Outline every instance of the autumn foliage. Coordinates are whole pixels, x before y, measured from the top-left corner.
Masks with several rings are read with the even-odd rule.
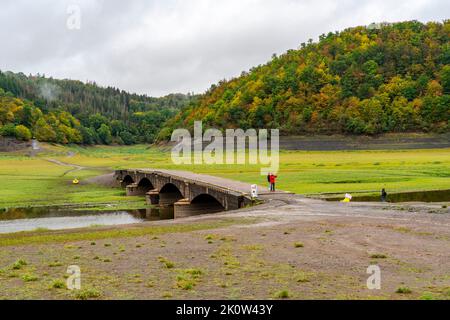
[[[236,78],[213,85],[198,101],[192,103],[169,122],[170,128],[191,127],[194,120],[203,120],[205,126],[221,128],[279,128],[283,134],[330,134],[334,133],[353,134],[376,134],[388,132],[422,131],[447,132],[450,128],[450,20],[442,23],[433,22],[425,24],[415,21],[366,27],[358,27],[320,36],[319,43],[302,43],[298,50],[291,50],[278,57],[274,55],[269,63],[256,67]]]

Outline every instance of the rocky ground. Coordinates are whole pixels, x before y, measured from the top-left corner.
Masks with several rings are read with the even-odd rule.
[[[108,230],[149,230],[160,227],[193,226],[182,231],[150,232],[134,236],[114,236],[91,240],[56,240],[51,236],[78,233],[86,230],[58,232],[38,232],[22,244],[6,245],[11,236],[0,237],[0,299],[87,299],[264,299],[269,298],[312,299],[450,299],[450,213],[445,204],[417,204],[340,203],[309,199],[294,195],[278,195],[273,199],[268,194],[263,205],[226,213],[200,216],[172,221],[150,222],[134,226],[107,227]],[[68,265],[78,265],[81,270],[82,290],[70,291],[65,288]],[[381,271],[381,290],[369,290],[366,285],[368,265],[378,265]],[[93,234],[106,228],[88,228]],[[210,226],[199,228],[194,227],[206,223]]]

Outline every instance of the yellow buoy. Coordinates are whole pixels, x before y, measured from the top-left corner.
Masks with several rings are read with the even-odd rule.
[[[347,193],[346,192],[345,197],[342,201],[341,199],[341,202],[346,202],[346,203],[350,202],[352,198],[351,194]]]
[[[74,184],[79,184],[79,180],[75,178],[72,182]]]

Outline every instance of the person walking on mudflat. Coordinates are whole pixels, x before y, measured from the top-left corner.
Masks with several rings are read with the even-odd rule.
[[[274,192],[275,190],[275,185],[277,176],[273,174],[270,174],[270,191]]]
[[[387,200],[387,193],[384,188],[383,188],[381,192],[381,200],[382,202],[386,202]]]

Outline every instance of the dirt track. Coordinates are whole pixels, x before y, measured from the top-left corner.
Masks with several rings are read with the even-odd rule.
[[[95,287],[101,291],[101,298],[191,298],[195,299],[230,298],[252,299],[277,297],[277,292],[286,289],[292,299],[379,298],[407,299],[425,297],[450,299],[450,211],[442,205],[407,204],[403,205],[350,203],[333,203],[303,198],[295,195],[285,195],[280,199],[269,201],[260,206],[227,213],[200,216],[172,221],[143,223],[143,225],[168,225],[218,221],[224,218],[232,218],[237,224],[220,229],[164,234],[157,237],[146,236],[98,240],[94,246],[87,241],[61,244],[31,245],[1,248],[0,269],[20,258],[26,259],[40,276],[40,280],[30,283],[0,275],[1,282],[0,297],[7,298],[70,298],[74,296],[65,290],[48,289],[49,280],[63,276],[69,264],[81,265],[84,286]],[[381,267],[381,290],[368,290],[366,269],[371,263]],[[180,281],[192,268],[201,270],[201,275],[195,278],[191,289],[183,289]],[[160,258],[173,262],[174,268],[165,268]],[[395,293],[402,286],[412,290],[409,294]],[[58,260],[62,266],[49,267],[49,262]]]

